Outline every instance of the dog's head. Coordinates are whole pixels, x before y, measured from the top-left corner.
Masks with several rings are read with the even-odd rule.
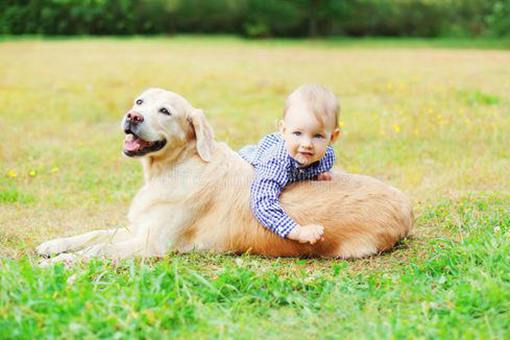
[[[191,140],[196,139],[196,146],[199,156],[205,161],[209,161],[212,153],[213,141],[212,130],[207,123],[202,111],[193,107],[188,101],[181,96],[172,92],[156,88],[152,88],[145,91],[135,98],[133,107],[126,113],[122,121],[122,128],[126,135],[124,142],[124,154],[130,157],[137,157],[149,155],[155,156],[164,155],[167,151],[184,146]]]

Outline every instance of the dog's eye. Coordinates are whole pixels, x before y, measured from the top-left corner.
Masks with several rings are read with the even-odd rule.
[[[159,112],[167,115],[170,115],[170,112],[165,108],[160,108]]]
[[[143,100],[142,99],[138,99],[137,101],[136,99],[136,104],[139,105],[143,104]]]

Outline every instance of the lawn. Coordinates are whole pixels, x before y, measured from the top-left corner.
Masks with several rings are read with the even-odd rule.
[[[450,48],[425,43],[373,42],[246,41],[230,38],[180,37],[170,38],[23,40],[0,39],[0,183],[0,337],[12,338],[135,337],[160,338],[281,338],[506,338],[510,330],[510,50],[465,48],[465,42]],[[161,260],[94,261],[68,269],[58,266],[47,269],[38,268],[34,246],[53,237],[124,225],[129,202],[143,181],[139,162],[121,157],[122,134],[119,120],[140,91],[153,85],[178,92],[205,111],[218,139],[238,148],[274,130],[288,92],[304,82],[322,82],[340,97],[342,136],[335,146],[339,167],[351,172],[372,175],[400,188],[412,198],[417,222],[412,235],[391,252],[362,260],[282,259],[197,253],[168,256]]]

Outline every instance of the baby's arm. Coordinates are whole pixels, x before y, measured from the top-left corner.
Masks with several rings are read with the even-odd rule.
[[[294,229],[291,230],[287,236],[290,239],[297,241],[301,243],[305,243],[309,242],[309,243],[313,244],[320,240],[322,237],[324,230],[323,226],[319,224],[309,224],[304,226],[297,225]]]
[[[319,169],[320,172],[316,179],[319,181],[327,181],[332,180],[332,175],[331,170],[335,162],[336,158],[335,154],[334,153],[334,149],[328,145],[325,156],[320,160]]]
[[[283,209],[280,204],[279,197],[288,180],[287,173],[280,163],[270,162],[269,164],[259,165],[256,170],[256,176],[251,188],[251,194],[250,198],[252,211],[259,222],[273,232],[283,238],[287,238],[298,241],[302,243],[310,242],[312,244],[321,238],[323,230],[322,226],[318,225],[311,225],[301,226],[291,219]]]
[[[321,173],[317,176],[317,180],[320,181],[328,181],[332,180],[332,176],[331,172],[323,172],[325,173]]]

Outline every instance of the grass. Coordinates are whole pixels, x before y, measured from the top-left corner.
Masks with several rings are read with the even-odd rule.
[[[105,40],[128,41],[149,39],[152,41],[168,41],[170,36],[173,41],[185,44],[200,44],[204,43],[208,44],[212,43],[217,44],[229,44],[234,43],[238,44],[290,46],[295,45],[321,46],[322,48],[331,47],[335,48],[340,47],[367,48],[371,49],[378,48],[441,48],[464,49],[496,49],[505,50],[510,49],[510,38],[504,38],[480,37],[475,38],[465,37],[445,37],[429,38],[407,37],[331,37],[306,39],[298,38],[256,39],[242,38],[241,36],[216,34],[212,35],[188,34],[179,34],[171,36],[165,35],[141,36],[90,36],[86,35],[72,36],[58,36],[24,35],[17,36],[9,35],[0,35],[0,41],[33,41],[37,40],[42,41],[82,41],[91,39],[98,40]]]
[[[3,142],[0,147],[0,328],[4,338],[170,337],[229,338],[283,337],[366,338],[506,338],[510,327],[510,185],[508,179],[510,164],[510,104],[508,95],[510,52],[500,50],[433,47],[426,41],[419,46],[396,42],[382,47],[377,41],[253,42],[229,38],[160,37],[127,39],[3,40],[0,46],[0,122]],[[196,106],[204,109],[220,140],[238,148],[273,130],[287,93],[303,82],[321,82],[341,97],[343,134],[337,145],[338,165],[349,171],[373,175],[404,190],[413,200],[417,217],[415,233],[390,253],[355,261],[307,259],[283,259],[194,253],[186,255],[171,254],[161,260],[96,261],[69,269],[58,266],[40,270],[33,248],[45,239],[125,224],[128,203],[142,182],[140,165],[119,155],[122,137],[118,122],[136,94],[147,86],[160,86],[183,94]]]

